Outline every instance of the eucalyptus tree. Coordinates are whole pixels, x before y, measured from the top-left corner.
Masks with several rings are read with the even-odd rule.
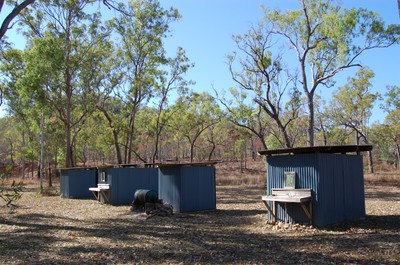
[[[314,146],[314,132],[315,120],[314,99],[318,86],[331,87],[334,83],[334,77],[340,72],[350,68],[362,66],[359,60],[369,50],[388,47],[399,43],[400,25],[387,25],[378,14],[363,8],[355,8],[347,9],[335,4],[328,0],[299,0],[300,9],[286,11],[263,9],[264,15],[258,30],[262,32],[259,39],[249,36],[244,36],[247,42],[271,38],[274,43],[281,43],[286,46],[279,47],[280,51],[294,51],[291,61],[290,65],[297,64],[297,70],[301,73],[298,81],[307,99],[308,121],[307,137],[309,146]],[[260,49],[252,49],[252,57],[257,56],[258,68],[264,68],[273,66],[271,56],[264,56],[275,51],[270,47],[266,47],[267,52],[260,53]],[[281,64],[281,67],[288,67]]]
[[[73,150],[73,145],[84,121],[93,110],[95,100],[94,87],[97,87],[103,78],[101,63],[108,56],[109,46],[108,42],[109,32],[104,30],[101,24],[99,13],[84,13],[88,1],[70,1],[48,0],[39,1],[33,5],[34,11],[24,15],[24,21],[30,28],[23,33],[30,38],[27,52],[25,75],[20,84],[30,93],[35,100],[40,101],[47,105],[57,113],[57,117],[62,121],[65,131],[65,165],[69,167],[75,165]]]
[[[168,98],[172,92],[176,92],[179,94],[185,93],[187,88],[192,82],[185,80],[182,76],[194,65],[190,63],[188,58],[182,48],[178,48],[176,58],[168,58],[167,64],[162,74],[159,78],[159,82],[154,92],[155,100],[158,100],[156,107],[157,112],[153,120],[154,122],[154,151],[152,157],[152,162],[155,163],[159,154],[159,148],[160,138],[169,121],[175,113],[170,109],[166,109],[168,106]]]
[[[385,104],[381,107],[387,114],[384,125],[388,129],[384,130],[387,132],[389,145],[395,158],[395,164],[398,168],[400,164],[400,86],[388,86],[385,95],[385,99],[386,97]]]
[[[230,126],[234,125],[228,120],[224,118],[221,118],[220,122],[209,127],[206,132],[204,136],[206,144],[207,142],[209,147],[208,156],[208,160],[217,159],[224,159],[223,154],[226,149],[226,145],[232,140],[232,136],[229,132]]]
[[[273,38],[272,29],[269,23],[259,22],[258,28],[253,27],[246,33],[240,36],[235,36],[234,40],[239,51],[234,53],[228,57],[229,70],[233,79],[239,87],[240,90],[245,90],[251,98],[252,102],[256,103],[274,122],[283,138],[283,145],[290,148],[292,145],[287,129],[290,123],[297,119],[299,106],[298,104],[286,105],[294,107],[291,116],[284,116],[284,102],[287,97],[292,96],[292,103],[299,102],[299,95],[296,85],[296,80],[297,76],[296,72],[290,72],[283,62],[283,58],[284,54],[279,52],[274,54],[270,51],[277,48]],[[244,106],[241,102],[237,107],[241,108]],[[259,126],[260,129],[265,126]]]
[[[337,125],[350,128],[357,133],[356,144],[360,144],[360,139],[361,139],[368,144],[368,139],[369,119],[372,114],[372,108],[374,107],[375,103],[380,97],[380,93],[372,93],[370,90],[372,85],[369,80],[374,77],[374,73],[370,70],[365,68],[360,68],[354,77],[348,79],[348,83],[334,91],[331,101],[331,115]]]
[[[261,106],[257,105],[256,109],[250,104],[246,104],[247,94],[242,90],[238,90],[232,87],[230,90],[231,97],[228,101],[228,99],[218,97],[219,102],[226,108],[223,113],[223,117],[235,125],[250,131],[253,134],[260,140],[264,149],[267,150],[266,138],[270,132],[269,128],[270,124],[263,111]]]
[[[372,114],[372,109],[375,103],[380,97],[380,93],[372,93],[370,90],[371,86],[370,79],[374,77],[374,73],[370,70],[366,68],[360,68],[354,77],[348,79],[348,83],[334,92],[331,103],[331,116],[337,125],[349,128],[356,133],[356,145],[360,144],[361,139],[365,144],[369,144],[369,119]],[[373,173],[373,166],[371,154],[369,151],[369,164],[371,173]]]
[[[184,137],[190,145],[190,161],[194,161],[194,151],[196,142],[199,138],[206,130],[219,122],[221,115],[219,106],[211,95],[205,92],[201,93],[191,92],[188,94],[180,97],[175,104],[174,107],[176,111],[170,124],[176,131],[177,138]]]
[[[18,1],[9,1],[1,0],[0,3],[0,13],[3,17],[3,21],[1,22],[0,31],[0,40],[2,40],[5,35],[7,31],[13,27],[15,23],[15,18],[24,10],[30,5],[36,1],[34,0],[25,0],[20,2]],[[5,8],[5,4],[9,6],[10,10],[9,11]],[[9,12],[6,15],[5,12]]]
[[[139,109],[146,104],[153,95],[163,74],[162,68],[168,63],[163,45],[163,38],[167,37],[169,31],[170,23],[178,19],[180,15],[176,9],[164,9],[157,0],[140,0],[138,1],[130,1],[125,5],[121,5],[120,9],[124,11],[117,17],[113,21],[112,25],[115,29],[117,50],[116,54],[120,59],[118,66],[123,77],[120,83],[120,88],[116,93],[120,99],[124,102],[127,112],[127,122],[125,126],[125,139],[123,143],[124,149],[124,163],[130,163],[132,159],[132,152],[134,151],[135,133],[135,120]]]
[[[7,110],[12,118],[18,133],[13,136],[20,138],[19,140],[14,142],[14,146],[16,146],[21,163],[22,169],[24,172],[25,160],[30,160],[32,163],[38,160],[38,151],[33,149],[38,142],[39,138],[37,130],[40,122],[41,111],[44,110],[43,106],[39,104],[35,104],[29,92],[21,88],[21,81],[25,73],[25,67],[26,65],[24,52],[16,49],[8,49],[3,51],[3,55],[1,58],[1,65],[0,69],[2,78],[1,81],[1,87],[4,88],[4,97],[7,101],[8,105]]]

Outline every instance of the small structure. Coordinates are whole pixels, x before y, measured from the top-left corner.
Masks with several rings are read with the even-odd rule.
[[[216,162],[207,162],[205,163],[175,163],[159,164],[159,198],[173,206],[174,212],[189,212],[207,210],[216,210],[216,195],[215,172],[215,166]]]
[[[93,196],[89,188],[97,185],[97,167],[76,167],[74,168],[64,168],[60,169],[60,196],[65,198],[86,199],[92,198]]]
[[[315,226],[323,226],[349,220],[359,219],[365,216],[365,203],[363,169],[362,157],[359,152],[372,150],[372,145],[366,145],[360,146],[352,145],[350,146],[327,146],[296,148],[260,151],[259,155],[266,155],[267,165],[267,196],[262,197],[264,203],[268,204],[269,214],[269,220],[288,222],[303,223],[312,221]],[[307,189],[311,191],[310,204],[308,210],[302,203],[308,200],[304,194],[291,199],[289,189],[294,191]],[[286,194],[281,197],[271,197],[276,195],[277,189],[286,189]]]
[[[124,164],[124,167],[104,167],[98,169],[98,185],[103,184],[108,184],[108,190],[104,190],[99,193],[98,200],[104,203],[109,203],[113,205],[128,205],[132,203],[134,196],[136,190],[142,189],[158,191],[158,168],[140,168],[133,165],[128,166]]]
[[[101,201],[105,203],[110,203],[110,185],[108,184],[100,183],[96,186],[98,187],[90,187],[89,190],[90,191],[92,192],[96,199],[96,200]]]

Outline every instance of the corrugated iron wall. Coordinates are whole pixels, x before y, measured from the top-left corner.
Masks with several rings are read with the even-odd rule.
[[[158,194],[158,168],[117,168],[112,171],[113,176],[111,182],[111,203],[114,205],[130,204],[133,200],[135,191],[139,189],[155,190]]]
[[[80,170],[70,169],[62,169],[60,179],[60,193],[61,197],[70,198],[83,199],[92,198],[93,194],[88,189],[97,185],[97,169],[84,169]]]
[[[164,202],[172,204],[175,212],[188,212],[206,210],[212,210],[216,209],[216,199],[215,176],[215,166],[168,166],[168,167],[159,167],[159,193]]]
[[[172,205],[175,212],[181,212],[181,195],[182,189],[181,178],[182,180],[181,171],[181,167],[176,166],[174,167],[167,167],[159,168],[159,178],[158,182],[159,188],[159,196],[164,202]]]
[[[187,166],[181,168],[182,180],[182,189],[181,194],[183,199],[181,202],[181,207],[182,211],[191,211],[212,210],[216,209],[216,197],[215,174],[215,166],[202,166],[198,167],[194,166]]]
[[[138,189],[144,189],[153,190],[158,193],[158,168],[103,168],[99,169],[99,173],[98,177],[99,183],[105,183],[110,184],[110,203],[113,205],[127,205],[132,203],[134,196],[135,191]],[[106,180],[104,181],[101,180],[102,176],[101,177],[102,172],[106,172]]]
[[[357,219],[365,216],[365,204],[362,157],[358,155],[328,154],[305,154],[289,155],[267,156],[267,194],[270,194],[272,188],[283,188],[284,171],[296,171],[296,188],[307,188],[312,189],[313,203],[313,223],[317,226],[322,226],[341,222],[346,220]],[[277,216],[279,221],[302,223],[308,222],[304,213],[298,204],[290,204],[287,215],[283,209],[284,204],[278,203]]]

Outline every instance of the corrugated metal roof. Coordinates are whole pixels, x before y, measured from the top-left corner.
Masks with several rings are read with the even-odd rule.
[[[259,151],[258,153],[261,155],[265,155],[288,154],[296,154],[317,153],[339,153],[343,154],[350,153],[355,153],[359,154],[361,152],[367,151],[371,151],[372,149],[372,145],[345,145],[343,146],[325,146],[303,147],[289,148],[283,149],[279,149]]]

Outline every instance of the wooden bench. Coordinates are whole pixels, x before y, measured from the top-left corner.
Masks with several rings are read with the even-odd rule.
[[[105,184],[99,183],[97,187],[90,187],[89,190],[90,191],[92,192],[96,199],[96,200],[100,201],[101,195],[105,198],[106,203],[110,203],[109,194],[110,189],[110,185],[109,184]]]
[[[301,206],[312,226],[312,200],[311,189],[291,189],[285,188],[283,189],[272,189],[272,194],[268,196],[262,196],[261,198],[267,209],[270,212],[274,219],[275,224],[277,220],[276,209],[277,209],[276,204],[278,202],[283,202],[285,207],[284,210],[287,214],[287,203],[299,203]],[[273,201],[273,207],[272,210],[267,202]],[[308,210],[305,204],[307,201],[309,205]]]

